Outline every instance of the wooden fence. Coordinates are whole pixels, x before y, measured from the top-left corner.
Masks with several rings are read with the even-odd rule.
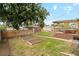
[[[1,33],[1,37],[4,38],[8,38],[20,36],[28,35],[33,33],[33,31],[31,30],[8,30],[6,31],[2,31]]]
[[[3,31],[5,30],[0,31],[0,39],[4,39],[9,38],[20,36],[24,36],[37,32],[41,31],[41,28],[39,27],[33,27],[33,28],[25,30],[7,30]]]

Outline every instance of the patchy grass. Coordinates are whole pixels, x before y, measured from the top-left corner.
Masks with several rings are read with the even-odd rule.
[[[48,37],[52,36],[52,32],[39,32],[35,34],[39,35],[44,36],[50,36]]]
[[[66,42],[58,40],[46,38],[41,38],[37,37],[42,40],[41,42],[34,45],[28,45],[25,40],[24,41],[22,37],[18,37],[20,38],[10,39],[9,38],[9,43],[11,47],[11,50],[13,55],[19,55],[23,56],[21,55],[25,56],[23,55],[30,56],[62,56],[63,54],[59,52],[69,52],[70,50],[69,44]],[[32,38],[32,36],[29,37]]]
[[[24,52],[27,47],[24,43],[21,38],[16,38],[14,39],[10,39],[9,42],[11,49],[12,54],[15,55],[24,55]]]

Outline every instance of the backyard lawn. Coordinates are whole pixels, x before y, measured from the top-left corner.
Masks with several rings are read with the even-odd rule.
[[[23,55],[24,56],[25,55],[25,56],[63,56],[64,54],[61,53],[61,52],[68,52],[69,53],[70,52],[70,46],[69,43],[63,41],[57,40],[56,39],[50,39],[50,38],[42,38],[42,37],[38,37],[36,35],[33,34],[33,35],[31,35],[26,37],[18,37],[18,38],[9,39],[9,43],[11,48],[11,53],[12,53],[12,55],[18,55],[19,56],[20,55],[20,56]],[[33,45],[30,45],[27,43],[27,40],[28,38],[27,37],[30,37],[31,39],[36,38],[42,41],[38,43]],[[50,33],[47,32],[42,32],[38,34],[42,34],[42,35],[48,36]],[[42,33],[43,33],[43,34]],[[26,38],[26,39],[25,39]]]
[[[46,36],[51,37],[53,33],[54,32],[49,32],[41,31],[43,32],[39,32],[35,34],[42,36]]]

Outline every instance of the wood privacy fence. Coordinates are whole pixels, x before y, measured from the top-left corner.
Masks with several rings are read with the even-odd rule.
[[[33,33],[33,31],[31,30],[8,30],[6,31],[2,31],[1,33],[1,37],[4,38],[10,38],[20,36],[28,35]]]
[[[39,27],[35,27],[30,29],[24,30],[1,30],[0,33],[0,40],[3,39],[15,37],[20,36],[25,36],[36,32],[40,32],[41,30],[41,28]]]

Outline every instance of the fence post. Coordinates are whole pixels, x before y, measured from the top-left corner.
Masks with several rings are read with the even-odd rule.
[[[0,42],[1,40],[1,29],[0,31]]]
[[[2,30],[0,30],[0,42],[2,39]]]

